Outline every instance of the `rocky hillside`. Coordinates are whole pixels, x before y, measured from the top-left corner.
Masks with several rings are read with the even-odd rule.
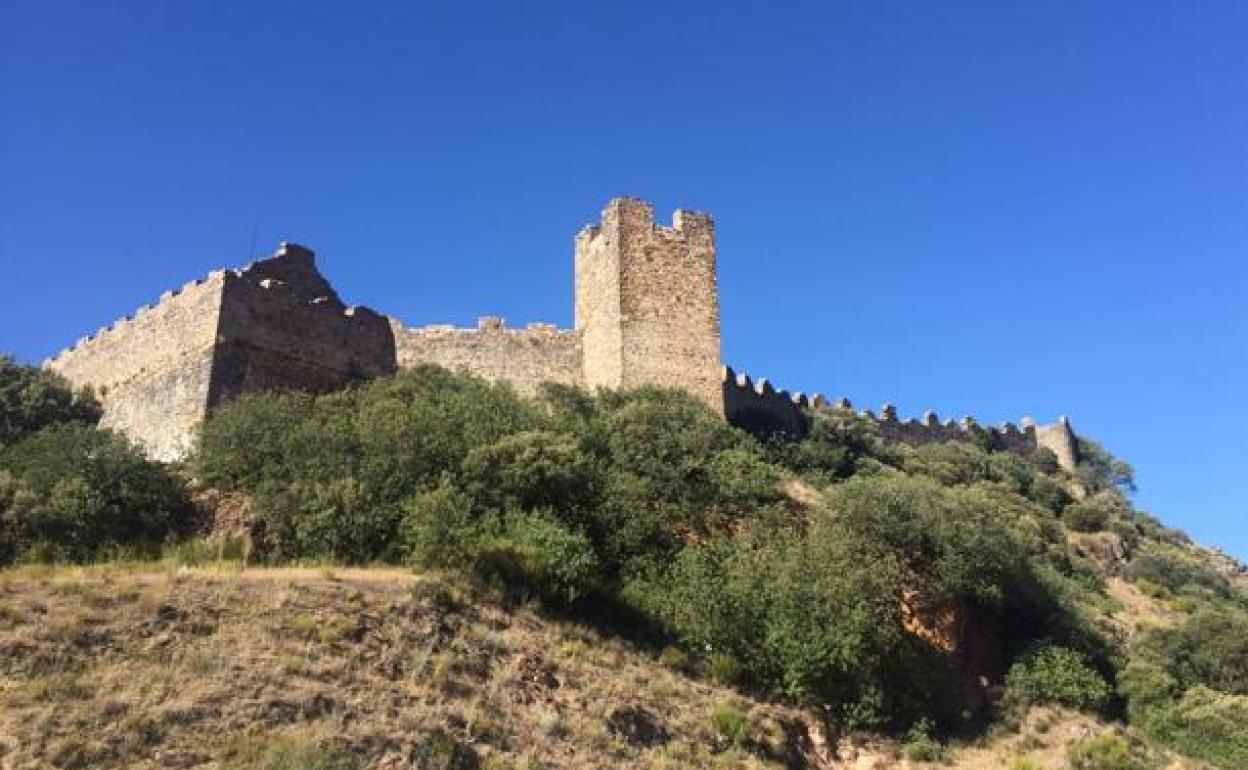
[[[511,608],[450,579],[393,569],[247,568],[229,564],[210,569],[159,567],[21,568],[0,572],[0,768],[248,768],[283,769],[705,767],[907,768],[925,764],[905,758],[903,743],[866,733],[838,733],[813,712],[763,700],[684,672],[679,656],[639,647],[586,625],[550,617],[531,606]],[[951,744],[942,763],[959,768],[1039,767],[1064,768],[1070,747],[1091,736],[1123,730],[1097,718],[1058,708],[1035,707],[1021,721],[975,740]],[[1122,582],[1123,609],[1112,616],[1127,627],[1163,617],[1166,611]],[[1169,767],[1196,768],[1199,764],[1174,760]]]
[[[96,404],[47,373],[0,361],[0,767],[200,766],[259,770],[406,767],[901,767],[926,763],[1013,770],[1160,770],[1166,767],[1248,769],[1248,602],[1244,565],[1202,547],[1134,505],[1132,468],[1084,436],[1073,470],[1046,450],[1023,452],[985,440],[913,444],[884,437],[873,423],[845,408],[812,412],[805,436],[743,433],[679,390],[600,392],[551,387],[532,397],[430,366],[325,395],[259,394],[226,405],[203,426],[194,458],[181,466],[153,462],[122,436],[99,427]]]

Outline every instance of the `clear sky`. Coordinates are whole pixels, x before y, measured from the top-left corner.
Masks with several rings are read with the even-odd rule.
[[[1096,437],[1138,468],[1138,503],[1205,542],[1248,557],[1248,74],[1248,4],[1242,0],[1059,2],[568,2],[223,2],[0,0],[0,348],[35,362],[183,282],[294,240],[310,245],[344,297],[416,323],[472,323],[479,313],[571,325],[572,237],[614,195],[652,199],[664,219],[677,206],[709,210],[718,222],[724,351],[728,363],[791,389],[847,396],[863,407],[893,401],[904,416],[974,414],[983,422],[1070,415],[1077,430]]]

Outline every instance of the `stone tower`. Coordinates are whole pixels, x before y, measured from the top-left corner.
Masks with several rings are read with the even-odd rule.
[[[647,384],[683,388],[721,414],[723,410],[722,375],[714,229],[710,215],[677,209],[670,227],[656,224],[652,205],[636,198],[616,198],[603,210],[601,224],[587,226],[577,235],[575,253],[575,329],[581,335],[585,384],[591,387],[628,388]]]

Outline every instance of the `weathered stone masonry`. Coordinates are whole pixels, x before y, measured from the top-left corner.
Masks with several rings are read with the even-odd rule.
[[[394,343],[388,320],[368,309],[346,307],[315,267],[312,251],[285,243],[275,256],[237,270],[214,271],[205,279],[186,284],[181,290],[166,292],[155,306],[146,306],[50,359],[45,365],[79,386],[90,386],[104,403],[103,425],[121,430],[146,447],[151,456],[164,460],[181,458],[191,447],[195,429],[211,408],[245,392],[272,390],[329,391],[359,379],[392,373],[395,366]]]
[[[329,391],[359,380],[430,362],[514,385],[521,393],[532,393],[542,381],[584,387],[629,388],[649,384],[684,389],[738,426],[753,430],[802,434],[807,428],[810,410],[828,406],[822,397],[776,391],[765,379],[757,383],[722,366],[714,226],[708,214],[677,210],[670,226],[656,223],[652,205],[632,197],[610,201],[599,223],[582,229],[575,241],[575,329],[563,330],[541,322],[510,330],[498,317],[484,316],[473,330],[440,325],[414,328],[365,308],[346,306],[317,269],[310,249],[284,243],[275,255],[237,270],[215,271],[64,350],[45,364],[79,386],[90,386],[104,402],[104,424],[127,433],[158,459],[179,459],[192,447],[195,428],[214,407],[244,393],[271,390]],[[1043,427],[1024,421],[1022,427],[981,428],[971,420],[941,423],[930,413],[921,420],[900,421],[888,405],[877,416],[868,411],[885,438],[913,443],[988,438],[992,446],[1024,452],[1040,446],[1052,449],[1064,467],[1074,467],[1078,443],[1067,420]]]

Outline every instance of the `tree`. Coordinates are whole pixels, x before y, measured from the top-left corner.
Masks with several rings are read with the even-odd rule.
[[[0,355],[0,448],[10,445],[48,425],[64,422],[74,422],[94,426],[101,417],[100,405],[88,391],[73,391],[69,384],[57,374],[28,365],[18,365],[10,356]]]

